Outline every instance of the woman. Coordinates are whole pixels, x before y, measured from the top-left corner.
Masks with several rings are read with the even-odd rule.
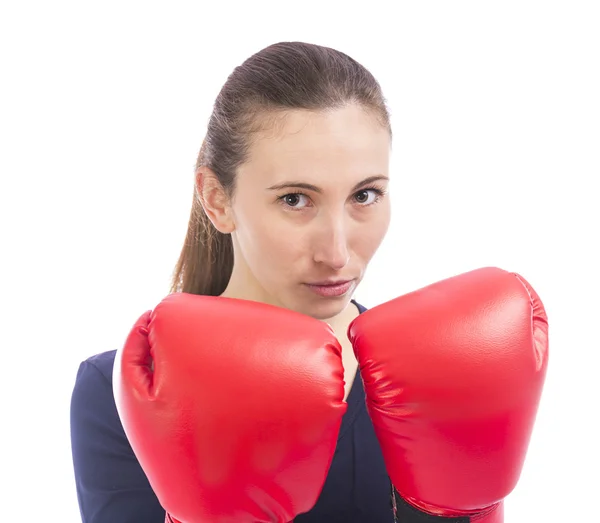
[[[196,166],[196,183],[187,236],[175,271],[172,291],[244,299],[279,306],[329,323],[341,345],[347,408],[342,420],[334,455],[323,489],[314,507],[294,520],[300,522],[391,522],[390,484],[378,443],[365,406],[364,393],[353,350],[346,333],[350,322],[365,309],[351,299],[386,232],[390,218],[388,186],[391,133],[389,116],[379,84],[365,68],[344,53],[328,48],[298,42],[275,44],[255,54],[234,70],[218,95]],[[115,350],[91,357],[81,364],[73,393],[71,411],[72,446],[78,498],[84,523],[163,522],[165,515],[125,435],[114,402],[111,384]]]
[[[542,303],[523,277],[491,267],[455,276],[366,311],[350,299],[387,230],[390,218],[388,190],[391,134],[389,117],[378,82],[359,64],[336,50],[300,43],[281,43],[262,50],[234,71],[218,96],[197,164],[195,193],[188,233],[173,282],[173,293],[138,320],[121,351],[94,356],[81,364],[72,400],[72,444],[80,506],[84,522],[162,522],[167,507],[169,520],[190,523],[209,521],[388,522],[453,522],[503,523],[503,500],[516,486],[533,426],[547,366],[548,326]]]

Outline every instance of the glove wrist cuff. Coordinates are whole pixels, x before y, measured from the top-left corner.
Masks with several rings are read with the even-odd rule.
[[[503,504],[499,503],[481,511],[467,515],[455,516],[446,516],[433,514],[420,507],[401,496],[391,483],[391,504],[395,523],[409,522],[412,523],[503,523]]]

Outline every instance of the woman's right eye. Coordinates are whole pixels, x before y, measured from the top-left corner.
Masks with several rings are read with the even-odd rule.
[[[290,207],[295,209],[300,208],[304,208],[309,204],[309,200],[307,196],[303,194],[299,193],[289,193],[278,198],[285,206]]]

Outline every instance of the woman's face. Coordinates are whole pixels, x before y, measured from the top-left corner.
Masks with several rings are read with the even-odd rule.
[[[390,219],[390,202],[387,194],[389,169],[390,135],[372,114],[355,104],[326,112],[291,111],[268,133],[262,134],[253,144],[249,160],[239,168],[234,197],[230,204],[230,212],[234,223],[233,238],[235,253],[234,271],[226,295],[257,300],[288,308],[321,319],[330,318],[340,313],[348,304],[356,287],[362,279],[369,262],[384,238]]]

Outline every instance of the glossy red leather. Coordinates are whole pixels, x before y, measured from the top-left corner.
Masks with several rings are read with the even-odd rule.
[[[382,448],[389,474],[399,494],[409,503],[431,514],[457,516],[481,513],[475,521],[498,523],[502,521],[503,506],[490,510],[511,492],[517,484],[526,455],[545,378],[548,360],[548,321],[541,301],[529,284],[520,275],[487,267],[441,281],[371,309],[359,316],[350,326],[349,335],[359,362],[367,396],[367,406]]]
[[[113,381],[116,404],[128,439],[160,502],[174,521],[189,523],[220,522],[288,522],[314,505],[324,483],[334,452],[341,420],[346,409],[341,348],[330,327],[325,323],[289,310],[249,301],[179,293],[168,296],[154,310],[141,316],[116,358]]]

